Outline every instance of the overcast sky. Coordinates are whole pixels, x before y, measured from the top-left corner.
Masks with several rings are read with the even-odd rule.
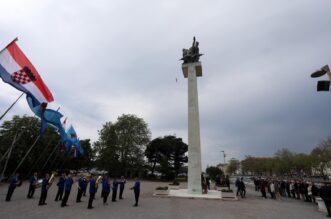
[[[293,151],[309,153],[320,141],[331,135],[331,92],[316,93],[317,79],[310,79],[310,73],[326,64],[331,65],[331,0],[218,0],[190,0],[138,1],[76,0],[66,1],[0,0],[0,48],[4,47],[17,36],[18,44],[35,66],[53,94],[55,100],[48,108],[59,109],[74,126],[81,139],[89,138],[94,142],[98,137],[97,132],[106,121],[114,121],[124,113],[136,114],[147,122],[153,137],[175,134],[187,143],[187,81],[182,74],[180,61],[182,48],[190,47],[194,35],[199,42],[204,76],[198,79],[203,166],[216,164],[223,160],[222,149],[228,156],[243,159],[245,155],[271,156],[279,149],[286,147]],[[4,83],[0,83],[0,109],[2,113],[21,93]],[[4,119],[10,120],[13,115],[33,115],[23,97]]]

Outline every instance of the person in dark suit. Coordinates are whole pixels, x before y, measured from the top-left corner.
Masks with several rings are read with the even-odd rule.
[[[126,181],[127,180],[123,177],[125,176],[121,176],[121,178],[119,182],[120,187],[119,198],[119,199],[123,199],[123,193]]]
[[[108,176],[105,176],[105,177],[102,182],[102,190],[103,194],[102,195],[103,199],[103,203],[104,205],[108,205],[107,200],[110,193],[110,180]]]
[[[29,180],[30,184],[29,186],[29,190],[27,196],[28,199],[34,198],[33,197],[35,191],[36,185],[38,179],[37,178],[37,172],[35,172],[34,175],[31,176]]]
[[[65,193],[61,203],[61,207],[69,206],[67,204],[67,203],[71,190],[73,182],[73,180],[71,174],[67,174],[69,175],[67,176],[65,181],[64,186]]]
[[[47,205],[47,203],[45,203],[47,196],[49,185],[49,174],[46,174],[44,179],[42,181],[41,189],[41,193],[39,201],[39,206],[43,205]]]
[[[138,205],[138,204],[140,193],[140,182],[137,176],[135,179],[135,181],[134,186],[129,189],[133,189],[135,197],[135,204],[132,206],[137,207]]]
[[[86,183],[84,181],[84,177],[81,175],[78,181],[78,190],[76,200],[77,203],[81,202],[81,198],[85,189]]]
[[[88,207],[86,208],[90,209],[95,208],[92,205],[95,195],[95,194],[97,191],[97,186],[96,181],[94,175],[91,175],[91,178],[89,182],[90,183],[89,190],[90,195],[88,203]]]
[[[116,202],[116,198],[117,194],[118,183],[116,179],[116,178],[115,176],[112,184],[112,202]]]
[[[65,173],[61,173],[63,174],[61,175],[57,184],[58,188],[58,191],[56,196],[55,201],[62,200],[62,198],[64,190],[65,177]]]
[[[10,201],[14,191],[15,190],[17,186],[19,186],[20,181],[19,180],[19,175],[21,174],[17,173],[16,172],[15,176],[12,177],[10,181],[9,188],[8,186],[8,191],[6,197],[6,201],[8,202]]]
[[[331,208],[331,186],[327,186],[325,185],[320,188],[320,196],[323,200],[325,204],[327,211],[328,214],[327,217],[331,217],[330,206]]]

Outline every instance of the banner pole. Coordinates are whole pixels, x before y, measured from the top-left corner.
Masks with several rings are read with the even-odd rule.
[[[0,118],[0,122],[3,118],[11,109],[18,101],[23,95],[24,93],[23,91],[22,93],[13,103],[4,113]]]

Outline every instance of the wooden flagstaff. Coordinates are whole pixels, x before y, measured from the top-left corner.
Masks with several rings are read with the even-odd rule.
[[[18,101],[23,95],[24,93],[23,91],[20,95],[11,105],[4,113],[0,118],[0,122],[3,118],[11,109]]]
[[[35,141],[30,147],[28,151],[27,151],[25,155],[18,165],[15,170],[14,170],[12,175],[14,175],[19,168],[22,164],[31,151],[38,141],[40,137],[40,136],[39,134]]]
[[[8,45],[4,47],[0,52],[0,53],[6,49],[9,45],[17,41],[18,41],[18,37],[17,37],[13,40],[8,44],[6,44]]]
[[[0,177],[0,181],[2,180],[5,173],[5,171],[7,167],[8,162],[12,152],[12,150],[14,146],[14,145],[16,142],[17,136],[18,134],[17,131],[12,142],[11,146],[9,150],[8,156],[7,156],[5,164],[2,172]]]

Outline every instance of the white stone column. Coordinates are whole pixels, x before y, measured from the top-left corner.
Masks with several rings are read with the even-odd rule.
[[[201,159],[200,133],[199,114],[198,96],[197,81],[197,76],[202,76],[201,64],[199,61],[195,63],[188,63],[182,65],[184,76],[188,78],[188,193],[195,194],[202,194],[201,179],[201,174],[202,170]]]

